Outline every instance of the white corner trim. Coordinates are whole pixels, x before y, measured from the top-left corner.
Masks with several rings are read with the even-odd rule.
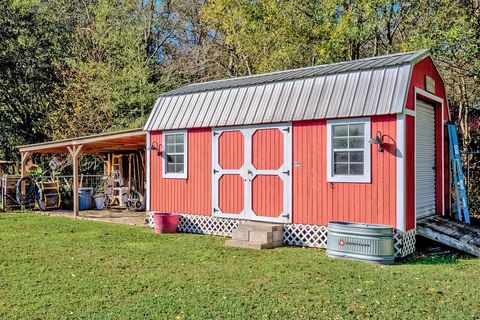
[[[162,177],[166,179],[187,179],[188,175],[188,134],[187,130],[172,130],[170,131],[162,131],[162,149],[163,147],[162,154]],[[184,135],[184,173],[166,173],[166,140],[166,136],[174,134],[178,134],[181,133]]]
[[[145,207],[147,212],[149,212],[151,207],[150,202],[151,194],[150,196],[151,190],[150,186],[151,180],[151,152],[149,149],[151,145],[151,134],[148,130],[146,136],[146,183],[145,202],[146,206]]]
[[[405,147],[406,149],[405,141],[406,135],[405,114],[397,114],[396,125],[396,229],[400,231],[406,231],[406,212],[405,208],[406,200],[405,196],[406,188],[405,168],[406,164],[405,155]]]
[[[327,127],[327,182],[371,183],[371,155],[372,149],[369,141],[371,137],[371,120],[369,116],[364,118],[353,118],[343,119],[327,120]],[[333,171],[333,167],[332,126],[342,124],[354,124],[356,123],[365,125],[364,138],[364,174],[356,176],[354,175],[334,175]]]

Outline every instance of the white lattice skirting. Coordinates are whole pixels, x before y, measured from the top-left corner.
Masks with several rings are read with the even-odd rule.
[[[413,253],[415,251],[416,239],[416,229],[412,229],[405,232],[400,232],[402,231],[397,232],[394,236],[394,241],[395,257],[402,258]]]
[[[181,216],[178,227],[178,231],[188,233],[205,234],[221,236],[231,236],[232,232],[240,224],[245,220],[220,218],[207,216],[184,214],[179,214]],[[327,248],[327,235],[328,231],[326,226],[297,224],[284,224],[284,243],[288,245],[321,248]],[[394,236],[395,257],[405,257],[415,251],[415,230],[413,229],[406,232],[397,232]],[[151,212],[148,217],[148,225],[153,228],[154,225],[153,215]]]

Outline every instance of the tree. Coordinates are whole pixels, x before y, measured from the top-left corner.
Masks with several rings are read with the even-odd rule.
[[[48,3],[21,2],[8,0],[0,0],[0,147],[0,158],[16,160],[17,154],[14,146],[22,144],[42,141],[47,138],[49,131],[45,124],[45,120],[54,107],[56,97],[54,88],[60,80],[57,71],[68,54],[69,40],[69,34],[65,32],[65,25],[61,20],[63,12]]]

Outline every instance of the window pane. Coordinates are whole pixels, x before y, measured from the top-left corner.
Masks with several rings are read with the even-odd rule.
[[[333,143],[334,144],[333,147],[335,149],[344,149],[348,148],[348,138],[334,138]]]
[[[175,152],[178,153],[183,153],[184,151],[184,145],[183,143],[181,144],[176,144],[175,149],[176,149]]]
[[[175,140],[174,135],[166,135],[165,137],[165,141],[167,145],[170,144],[174,143]]]
[[[175,173],[175,164],[171,163],[167,163],[166,173]]]
[[[167,154],[166,157],[167,164],[174,163],[174,156]]]
[[[363,151],[353,151],[351,152],[350,153],[350,162],[363,162],[364,160],[364,158]]]
[[[166,147],[166,149],[167,153],[171,153],[175,152],[175,145],[171,144],[167,144]]]
[[[334,152],[334,159],[335,163],[340,162],[348,162],[348,152],[340,152],[336,151],[338,152]]]
[[[348,136],[348,126],[346,125],[337,125],[333,126],[333,136],[336,137],[342,137]]]
[[[350,174],[353,175],[363,175],[364,170],[363,172],[364,167],[363,163],[357,163],[353,164],[350,164]]]
[[[174,156],[176,157],[175,162],[178,164],[182,164],[183,166],[184,160],[184,156],[182,155],[176,155],[178,156]]]
[[[364,138],[349,138],[350,143],[349,144],[349,148],[363,148],[364,146]]]
[[[334,174],[343,175],[347,175],[348,173],[348,164],[334,164]]]
[[[176,164],[176,173],[183,173],[184,171],[184,165],[182,164]]]
[[[184,135],[182,134],[176,134],[175,137],[175,143],[182,143],[183,145],[184,139]]]
[[[364,125],[362,124],[353,124],[349,126],[349,136],[364,136]]]

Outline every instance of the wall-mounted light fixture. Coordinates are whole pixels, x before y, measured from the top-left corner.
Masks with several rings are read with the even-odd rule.
[[[157,155],[160,156],[161,156],[161,144],[160,147],[156,141],[154,141],[147,149],[147,150],[152,151],[157,151]]]
[[[370,145],[371,144],[378,145],[378,152],[382,152],[384,151],[383,142],[383,136],[380,131],[377,131],[376,136],[369,140]]]

